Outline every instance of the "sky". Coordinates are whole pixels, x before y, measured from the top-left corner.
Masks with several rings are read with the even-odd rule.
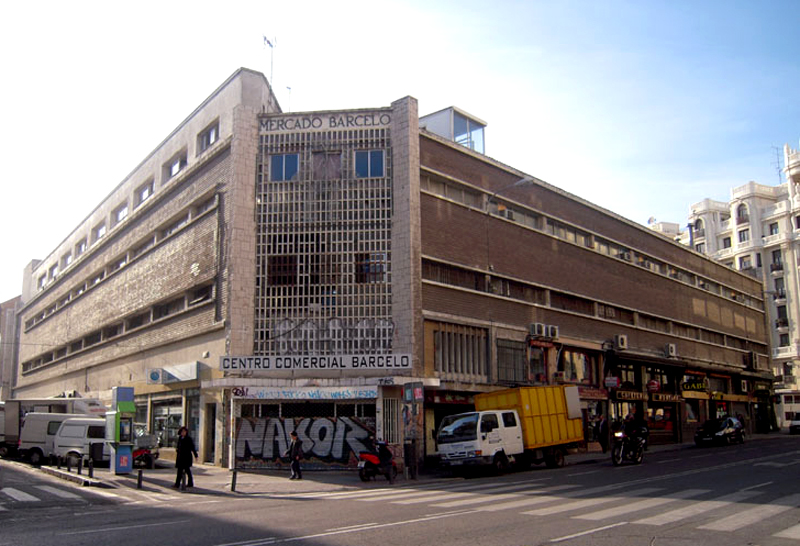
[[[420,116],[454,105],[486,122],[486,155],[643,225],[651,218],[685,225],[692,205],[706,198],[729,201],[731,189],[752,180],[768,186],[784,182],[780,173],[784,144],[799,148],[800,8],[797,0],[645,0],[493,0],[383,0],[379,1],[275,0],[212,2],[204,0],[113,2],[43,0],[8,3],[0,23],[2,129],[0,139],[2,165],[0,303],[21,294],[24,267],[33,259],[44,259],[179,124],[240,66],[261,71],[270,79],[284,112],[387,106],[407,94],[418,99]]]

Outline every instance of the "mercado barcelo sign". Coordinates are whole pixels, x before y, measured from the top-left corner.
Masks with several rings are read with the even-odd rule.
[[[220,371],[285,371],[302,370],[315,371],[338,370],[382,370],[391,371],[410,370],[412,365],[411,354],[388,354],[386,355],[336,355],[314,356],[305,355],[265,356],[224,356],[220,358]]]
[[[333,112],[328,114],[322,114],[271,116],[260,120],[261,132],[287,132],[340,129],[358,129],[390,126],[392,116],[387,112]]]

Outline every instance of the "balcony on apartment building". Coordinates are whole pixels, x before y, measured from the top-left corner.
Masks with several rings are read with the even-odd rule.
[[[788,346],[776,347],[772,348],[772,355],[773,359],[778,360],[783,360],[787,361],[795,359],[800,358],[800,346],[795,343]]]
[[[785,289],[778,289],[773,292],[772,297],[773,295],[773,300],[777,303],[781,303],[785,302],[786,298],[786,293]]]
[[[780,331],[783,330],[787,330],[789,326],[789,319],[787,318],[779,318],[775,320],[775,328]]]

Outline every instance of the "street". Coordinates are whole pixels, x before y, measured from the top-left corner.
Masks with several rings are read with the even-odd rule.
[[[417,482],[401,481],[391,488],[385,481],[361,484],[355,479],[346,488],[313,491],[314,473],[307,474],[304,492],[284,490],[243,492],[207,491],[192,492],[81,488],[60,481],[30,479],[29,474],[6,466],[0,496],[0,546],[107,544],[122,542],[153,545],[248,546],[293,543],[312,545],[387,545],[434,544],[441,546],[476,544],[520,546],[549,544],[596,545],[800,545],[800,495],[796,486],[800,465],[800,438],[783,435],[738,446],[647,452],[643,465],[614,467],[606,457],[593,464],[569,464],[563,469],[538,468],[497,477],[425,479]],[[41,500],[26,501],[21,491]],[[53,491],[65,491],[74,495],[59,497]]]

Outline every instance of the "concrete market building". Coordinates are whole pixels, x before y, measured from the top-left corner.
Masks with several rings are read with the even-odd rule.
[[[353,467],[370,435],[386,439],[410,461],[436,457],[431,432],[445,415],[472,409],[472,395],[504,386],[563,383],[579,385],[588,441],[599,412],[618,419],[635,406],[649,418],[655,442],[685,441],[703,419],[726,413],[744,415],[750,429],[768,426],[772,375],[761,283],[645,228],[485,155],[485,122],[453,106],[420,118],[416,100],[408,96],[381,108],[282,113],[263,74],[240,68],[163,141],[43,260],[34,260],[26,269],[18,320],[20,344],[12,396],[28,398],[68,394],[107,399],[113,386],[133,386],[138,420],[148,423],[167,447],[174,445],[178,427],[185,423],[199,442],[202,461],[240,467],[279,467],[291,429],[299,432],[311,467]]]

